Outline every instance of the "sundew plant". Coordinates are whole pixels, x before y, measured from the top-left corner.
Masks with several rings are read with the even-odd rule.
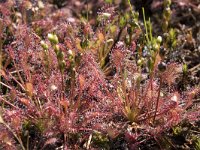
[[[134,10],[130,1],[122,1],[123,6],[128,9],[124,14],[111,2],[104,3],[96,14],[96,18],[90,19],[90,6],[86,3],[86,14],[77,14],[78,19],[69,18],[67,11],[63,8],[59,9],[52,4],[41,1],[25,1],[5,0],[0,3],[0,149],[10,150],[63,149],[117,149],[115,142],[121,142],[119,149],[136,149],[148,141],[155,140],[161,149],[166,148],[166,144],[160,144],[164,139],[166,133],[172,128],[185,121],[195,122],[199,120],[199,105],[193,105],[194,98],[198,96],[200,90],[198,86],[185,90],[180,91],[177,87],[177,78],[183,75],[182,65],[172,61],[166,61],[167,54],[177,45],[169,40],[175,40],[176,36],[165,38],[163,33],[174,30],[169,28],[170,13],[170,0],[164,0],[164,22],[162,26],[163,35],[154,34],[151,20],[145,17],[145,12],[143,8],[143,20],[139,20],[139,13]],[[174,145],[167,144],[169,149]]]

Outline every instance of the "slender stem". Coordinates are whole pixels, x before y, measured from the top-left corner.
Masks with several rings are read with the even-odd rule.
[[[11,87],[6,84],[2,82],[1,81],[0,79],[0,85],[2,85],[6,87],[11,90],[13,88]]]
[[[5,122],[1,123],[10,131],[17,140],[19,143],[22,149],[22,150],[26,150],[24,146],[22,141],[17,135],[10,127],[11,126],[8,126]]]
[[[63,100],[64,100],[65,95],[64,97],[65,89],[64,85],[65,87],[64,82],[64,75],[60,69],[61,77],[61,90],[60,97],[60,101],[58,101],[58,106],[60,109],[61,111],[61,103],[59,103]]]
[[[65,150],[67,140],[67,136],[65,132],[64,135],[64,146],[63,144],[64,148]]]
[[[2,101],[6,103],[16,109],[20,109],[8,101],[1,97],[0,96],[0,101]]]
[[[143,97],[141,98],[144,100],[146,100],[146,98],[149,88],[151,85],[153,81],[153,75],[154,77],[153,71],[150,75],[149,83],[148,84],[145,92]]]
[[[149,39],[148,32],[147,24],[145,16],[145,12],[144,8],[142,8],[143,16],[144,23],[146,32],[145,37],[146,35],[147,43],[149,43]]]
[[[153,124],[154,124],[156,116],[156,115],[158,108],[159,101],[160,97],[160,93],[162,84],[162,78],[160,78],[160,85],[158,90],[158,94],[156,104],[155,112],[153,120]]]
[[[135,15],[133,11],[132,5],[130,1],[131,0],[128,0],[129,7],[130,7],[133,18],[135,18]]]
[[[27,91],[26,90],[22,84],[10,73],[9,74],[14,81],[21,87],[23,91]]]
[[[149,27],[150,37],[151,42],[153,39],[152,30],[152,26],[150,18],[149,19],[148,23]]]
[[[61,98],[64,99],[64,91],[65,93],[64,88],[65,90],[64,85],[64,76],[61,72],[61,74],[62,78],[61,76],[62,82],[61,80],[62,84],[61,82],[62,86],[61,93],[62,91],[61,95]]]
[[[2,48],[3,42],[1,38],[0,36],[0,72],[3,67],[2,66],[2,58],[3,60],[2,53]],[[0,93],[2,89],[1,86],[0,84],[0,86]],[[1,72],[0,74],[0,82],[1,80]],[[0,32],[0,34],[1,34],[1,33]]]
[[[21,83],[24,85],[25,84],[19,72],[19,70],[13,58],[14,67],[16,68],[17,74],[19,78]]]
[[[129,106],[130,104],[127,93],[127,89],[126,86],[127,88],[127,83],[126,82],[127,78],[125,74],[126,74],[126,70],[124,68],[124,71],[122,71],[122,80],[123,78],[122,84],[122,88],[125,100],[125,106]]]

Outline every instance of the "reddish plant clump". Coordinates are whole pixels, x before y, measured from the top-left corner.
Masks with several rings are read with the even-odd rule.
[[[124,17],[118,16],[115,12],[115,7],[108,5],[104,6],[98,16],[99,23],[95,30],[87,23],[83,21],[70,23],[63,19],[67,14],[64,9],[51,14],[45,14],[46,8],[42,8],[43,2],[33,3],[29,1],[20,2],[16,1],[8,1],[0,5],[0,37],[5,43],[0,48],[2,57],[0,68],[0,149],[54,149],[58,148],[63,149],[90,149],[95,148],[99,144],[104,146],[118,138],[122,135],[125,141],[126,148],[135,149],[141,144],[151,139],[158,140],[161,134],[185,120],[193,122],[197,121],[199,117],[198,107],[193,107],[193,100],[200,92],[199,86],[192,90],[180,92],[176,87],[176,80],[181,74],[179,65],[170,62],[166,64],[163,56],[160,56],[160,50],[162,47],[162,40],[159,36],[159,41],[152,37],[152,41],[140,41],[146,36],[142,35],[142,31],[138,24],[138,16],[132,12],[132,16]],[[52,5],[46,5],[49,9],[48,12],[53,11]],[[127,37],[123,35],[123,31],[128,34],[128,42]]]

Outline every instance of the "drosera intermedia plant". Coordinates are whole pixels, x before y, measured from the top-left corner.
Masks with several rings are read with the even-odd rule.
[[[145,50],[148,55],[146,56],[142,55],[135,66],[131,66],[132,61],[130,49],[126,48],[125,47],[123,42],[119,43],[113,50],[112,57],[113,63],[117,71],[116,70],[115,80],[118,82],[114,82],[115,87],[122,105],[122,111],[124,115],[132,124],[127,132],[127,137],[130,143],[132,142],[132,148],[146,141],[149,138],[139,141],[136,140],[140,137],[144,136],[141,132],[137,130],[134,124],[138,124],[139,128],[151,136],[158,140],[161,133],[170,128],[178,124],[182,121],[190,118],[187,109],[191,106],[192,102],[192,97],[199,93],[199,87],[190,92],[185,95],[184,93],[178,93],[173,87],[182,67],[174,63],[166,64],[164,58],[165,54],[162,50],[162,45],[165,41],[163,43],[161,35],[156,38],[152,36],[152,28],[150,20],[147,22],[144,15],[144,25],[146,30],[144,43],[145,43],[147,50]],[[196,111],[194,108],[194,117],[199,108],[196,108]],[[134,128],[135,131],[131,132]],[[144,8],[143,10],[143,16],[144,14]]]
[[[4,119],[6,123],[11,123],[13,128],[15,122],[10,122],[8,114],[12,114],[13,118],[17,116],[21,118],[20,124],[17,124],[17,129],[13,130],[14,133],[19,128],[21,132],[22,143],[26,149],[41,148],[48,146],[55,146],[55,147],[61,143],[64,147],[73,147],[80,146],[80,143],[86,141],[87,132],[94,133],[90,128],[102,131],[102,127],[96,124],[104,124],[104,120],[109,120],[108,117],[113,115],[113,109],[110,104],[113,98],[108,90],[104,75],[103,75],[93,54],[87,51],[78,51],[76,38],[72,36],[74,31],[70,30],[71,26],[63,23],[56,33],[47,35],[48,41],[47,39],[41,40],[42,38],[35,35],[35,33],[26,26],[18,26],[15,37],[18,41],[13,43],[6,49],[8,56],[15,65],[10,68],[6,68],[4,76],[3,74],[4,84],[8,92],[2,96],[1,103],[4,111],[2,111]],[[59,30],[63,30],[63,26],[67,31],[69,28],[68,36],[62,38],[62,34],[58,34]],[[16,144],[12,144],[12,147],[18,147],[20,141],[16,141]],[[76,135],[80,136],[78,141],[72,138],[77,136]],[[3,144],[6,148],[10,148],[4,141]],[[5,126],[1,126],[2,130],[5,130]],[[14,113],[16,110],[23,113]],[[5,131],[7,135],[11,131]],[[7,138],[14,140],[12,136]],[[72,70],[74,74],[70,74]],[[62,87],[66,86],[66,90]],[[66,42],[64,45],[62,41]],[[10,109],[9,112],[5,110]],[[69,79],[70,81],[68,86]]]
[[[55,149],[61,147],[68,149],[84,149],[97,148],[112,149],[113,141],[118,140],[119,136],[123,136],[123,148],[133,149],[152,139],[156,141],[164,141],[161,135],[174,126],[187,119],[192,122],[198,120],[199,115],[198,108],[192,107],[192,100],[199,91],[199,87],[186,91],[179,92],[176,88],[176,79],[180,73],[181,67],[175,63],[166,63],[165,58],[166,54],[162,47],[169,48],[170,44],[165,47],[166,41],[163,35],[159,36],[153,34],[151,20],[144,17],[144,25],[139,21],[138,13],[133,10],[130,1],[127,1],[132,10],[126,14],[118,13],[114,6],[105,5],[98,14],[98,22],[96,27],[90,25],[89,21],[85,22],[71,24],[65,21],[60,12],[44,17],[33,22],[33,26],[28,26],[22,22],[18,24],[13,33],[13,40],[10,44],[4,45],[6,57],[11,61],[9,65],[4,65],[1,83],[3,87],[4,94],[0,96],[1,113],[0,120],[0,135],[1,147],[5,149]],[[172,31],[170,40],[174,41],[176,37],[176,33]]]

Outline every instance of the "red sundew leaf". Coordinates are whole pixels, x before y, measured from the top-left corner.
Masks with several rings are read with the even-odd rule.
[[[3,70],[0,70],[0,78],[2,76],[7,82],[9,80],[9,76],[5,74],[7,73]],[[2,84],[8,88],[11,89],[13,88],[8,85],[4,83],[6,82],[2,83],[0,84]],[[0,67],[1,67],[1,66],[0,65]]]
[[[13,127],[15,130],[15,131],[20,132],[20,131],[22,120],[19,116],[15,116],[15,118],[14,116],[11,123]]]
[[[66,111],[69,105],[69,101],[67,100],[61,100],[60,103],[64,108]]]
[[[0,138],[1,141],[9,146],[12,146],[13,144],[13,143],[12,139],[11,139],[6,131],[1,131]]]
[[[29,48],[29,46],[31,42],[31,38],[27,33],[25,36],[24,42],[27,48],[28,46]]]
[[[88,24],[84,25],[83,31],[84,35],[88,35],[86,34],[91,33],[91,28],[90,24],[86,23]]]
[[[157,1],[153,1],[151,5],[151,9],[154,10],[160,8],[162,8],[162,3],[163,5],[162,1],[155,0]]]
[[[1,3],[0,8],[0,12],[5,16],[9,16],[11,13],[9,9],[5,4],[3,6]]]
[[[45,112],[47,112],[51,117],[51,115],[55,116],[59,115],[59,111],[57,107],[53,107],[55,106],[52,104],[50,104],[44,107]]]
[[[12,42],[10,46],[8,46],[7,51],[10,58],[14,60],[15,59],[15,55],[13,47],[11,45],[16,44],[15,42]]]
[[[187,113],[187,117],[186,118],[191,122],[198,121],[200,118],[200,113],[199,109],[195,111],[191,111]]]
[[[68,38],[67,40],[64,41],[66,42],[64,42],[66,46],[68,49],[72,49],[73,47],[71,42]]]
[[[33,87],[32,83],[28,82],[24,84],[26,85],[25,86],[28,96],[32,97],[33,95],[34,88]]]
[[[170,111],[171,115],[170,113],[171,117],[169,118],[171,118],[171,122],[174,124],[179,123],[181,121],[180,114],[178,113],[180,113],[178,109],[177,110],[175,109],[176,110],[172,110]]]
[[[79,82],[81,91],[82,90],[85,84],[85,80],[84,76],[80,74],[79,77]]]
[[[100,43],[104,41],[105,39],[104,35],[102,34],[104,33],[99,32],[98,35],[97,35]]]
[[[200,92],[200,88],[194,88],[194,89],[188,92],[187,93],[186,100],[185,98],[186,104],[184,107],[184,109],[186,109],[192,105],[193,101],[192,101],[196,95],[197,96]]]
[[[103,125],[99,123],[96,123],[93,127],[93,129],[99,130],[103,128]]]
[[[117,129],[109,128],[108,127],[107,132],[110,138],[111,137],[113,139],[117,137],[119,135],[119,131]]]
[[[162,73],[162,77],[166,83],[170,86],[174,83],[175,83],[175,79],[179,76],[180,71],[180,67],[175,63],[171,63],[173,64],[168,65],[166,71]]]
[[[188,95],[192,98],[194,98],[195,95],[200,94],[200,88],[194,88],[192,91],[188,92]]]
[[[121,66],[123,61],[125,57],[124,51],[122,51],[122,45],[120,45],[120,42],[113,50],[112,56],[112,60],[116,68],[122,67]]]
[[[126,132],[125,134],[125,138],[128,142],[133,143],[135,143],[138,137],[138,135],[136,133],[134,134]]]
[[[48,145],[53,145],[59,140],[56,138],[51,138],[47,140],[44,145],[43,148]]]
[[[176,103],[178,105],[180,102],[180,94],[177,92],[176,91],[170,99],[171,101]]]
[[[18,100],[25,105],[28,106],[30,106],[30,100],[29,99],[21,98]]]
[[[131,44],[130,48],[133,53],[135,51],[137,46],[135,41],[132,41]]]

